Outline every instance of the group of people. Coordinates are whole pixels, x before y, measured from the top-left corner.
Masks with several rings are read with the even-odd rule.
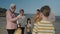
[[[36,12],[35,16],[33,17],[34,19],[33,18],[34,22],[33,26],[34,24],[34,26],[31,33],[31,29],[32,27],[31,23],[31,19],[30,18],[26,18],[24,15],[24,10],[22,9],[19,10],[19,15],[17,17],[14,12],[16,8],[16,5],[15,4],[11,4],[10,7],[10,9],[6,11],[6,23],[7,21],[6,27],[8,34],[14,34],[16,30],[16,29],[20,28],[21,30],[21,34],[24,34],[25,28],[26,30],[26,34],[55,34],[55,32],[53,22],[55,22],[55,17],[53,13],[51,13],[51,10],[49,6],[44,6],[40,8],[42,9],[37,9]]]
[[[24,15],[24,10],[22,9],[19,10],[19,15],[17,17],[16,14],[14,12],[16,8],[16,5],[15,4],[11,4],[10,7],[10,9],[6,11],[6,23],[7,21],[6,27],[8,34],[14,34],[15,30],[18,28],[22,29],[21,30],[21,34],[24,34],[25,27],[26,29],[27,27],[26,31],[30,30],[29,29],[31,25],[31,19],[30,18],[26,18]],[[26,32],[29,33],[31,32]],[[27,30],[27,29],[28,29],[28,30]]]
[[[38,8],[36,14],[34,17],[34,27],[32,31],[32,34],[55,34],[55,29],[53,23],[54,21],[55,23],[55,17],[51,12],[51,10],[49,6],[45,6],[41,7],[40,11]]]

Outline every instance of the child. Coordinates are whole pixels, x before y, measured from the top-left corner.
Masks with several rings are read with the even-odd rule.
[[[31,19],[29,18],[27,18],[27,23],[26,28],[27,34],[31,34]]]
[[[34,21],[35,23],[39,21],[40,19],[40,10],[38,9],[37,8],[36,13],[34,16]]]
[[[20,34],[24,34],[25,30],[26,22],[26,17],[24,15],[24,10],[22,8],[19,12],[19,15],[22,17],[18,19],[17,22],[18,26],[17,33]]]
[[[41,14],[39,15],[43,18],[42,19],[41,21],[36,23],[37,24],[34,24],[33,32],[31,33],[36,34],[55,34],[54,27],[51,21],[48,20],[48,15],[49,17],[50,11],[51,11],[49,6],[43,6],[41,9]]]

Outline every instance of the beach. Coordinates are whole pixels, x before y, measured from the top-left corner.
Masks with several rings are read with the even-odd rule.
[[[6,27],[5,29],[6,25],[6,18],[4,17],[0,17],[0,34],[7,34]],[[60,34],[60,20],[55,20],[57,21],[53,23],[55,28],[56,34]]]

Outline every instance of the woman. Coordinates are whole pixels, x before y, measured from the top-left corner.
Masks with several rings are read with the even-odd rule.
[[[11,4],[10,9],[6,11],[6,23],[7,21],[6,27],[8,34],[13,34],[16,29],[17,29],[17,25],[16,21],[20,18],[22,17],[20,15],[16,16],[15,17],[14,11],[15,13],[16,5],[15,4]]]
[[[34,21],[35,23],[41,20],[40,14],[40,10],[38,8],[34,17]]]

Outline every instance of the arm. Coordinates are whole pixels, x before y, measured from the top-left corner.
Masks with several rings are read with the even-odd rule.
[[[27,21],[25,15],[23,21],[23,22],[25,25],[26,27],[27,25]]]
[[[20,27],[19,22],[18,24],[18,19],[17,22],[18,27]]]
[[[40,21],[41,20],[40,15],[35,15],[34,18],[34,22]]]
[[[12,18],[11,13],[10,14],[8,10],[6,13],[7,20],[8,19],[10,21],[15,21],[19,18],[21,17],[18,16],[14,18]]]

